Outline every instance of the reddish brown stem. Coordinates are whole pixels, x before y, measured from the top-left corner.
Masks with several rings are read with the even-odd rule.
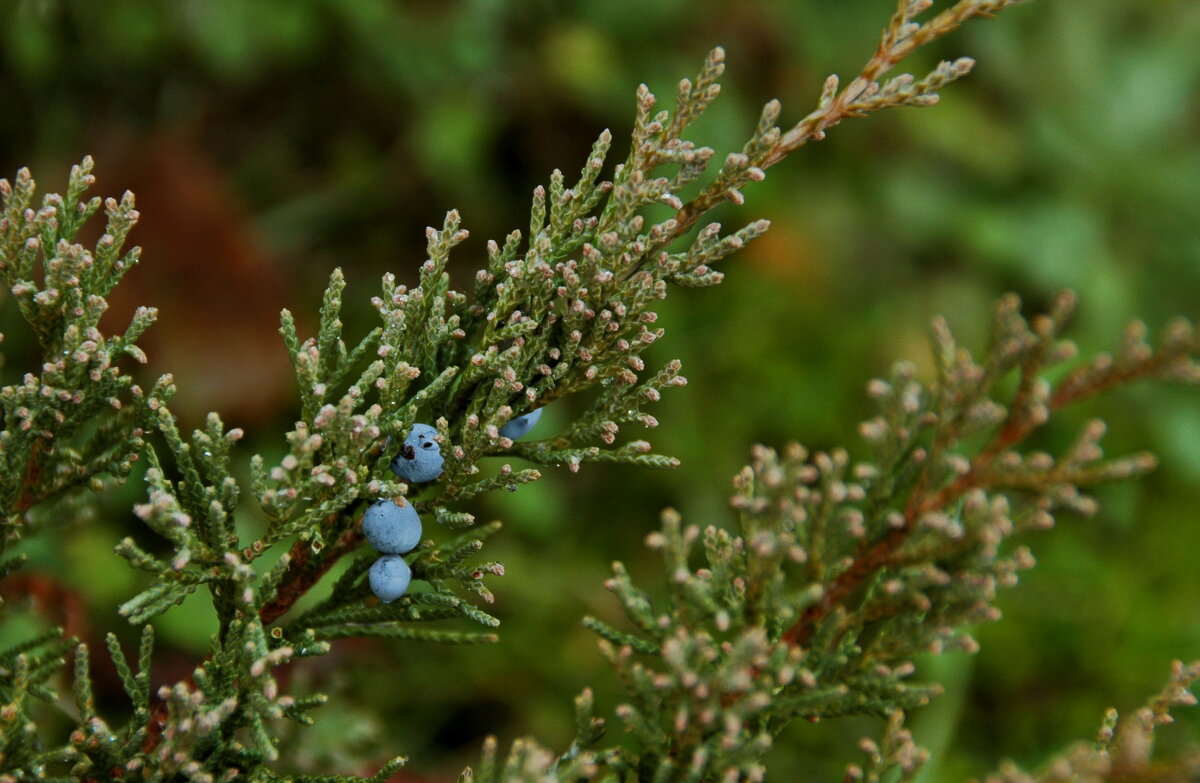
[[[875,52],[856,78],[843,89],[825,106],[810,114],[781,136],[760,165],[763,170],[777,163],[810,140],[823,138],[826,130],[851,117],[862,116],[864,112],[851,108],[866,90],[918,48],[950,32],[980,12],[968,3],[961,2],[945,10],[901,40],[897,40],[898,29],[891,27],[880,42]],[[706,190],[677,211],[674,217],[676,224],[671,233],[655,246],[648,255],[653,257],[672,242],[685,234],[697,221],[725,198],[724,194],[716,194]]]
[[[22,513],[33,507],[40,499],[35,495],[35,490],[41,479],[44,467],[42,463],[46,448],[46,442],[43,438],[39,437],[33,441],[21,492],[15,504],[14,509],[17,513]]]
[[[841,573],[819,601],[806,609],[798,620],[782,634],[781,639],[791,646],[803,646],[808,642],[821,620],[868,580],[871,575],[888,564],[924,515],[951,505],[971,489],[984,485],[987,469],[997,456],[1023,441],[1040,425],[1027,418],[1027,395],[1022,393],[1028,385],[1023,383],[1012,406],[1012,415],[984,449],[974,458],[968,471],[932,494],[927,494],[919,489],[910,498],[905,510],[903,524],[875,543],[862,547],[847,570]],[[1177,359],[1178,355],[1163,352],[1135,366],[1114,370],[1089,385],[1061,385],[1050,397],[1046,408],[1052,413],[1087,397],[1156,373]]]
[[[312,550],[310,543],[306,541],[297,541],[290,550],[291,563],[274,599],[260,610],[260,619],[265,627],[283,615],[310,589],[316,584],[341,556],[359,541],[359,533],[355,526],[343,532],[323,553],[318,564],[311,564]]]

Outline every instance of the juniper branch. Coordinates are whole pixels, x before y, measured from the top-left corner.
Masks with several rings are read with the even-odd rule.
[[[1001,332],[993,336],[993,342],[1012,353],[1002,363],[1018,365],[1021,379],[1006,417],[988,442],[959,474],[939,486],[934,478],[942,468],[937,458],[926,461],[906,502],[901,520],[880,539],[862,541],[852,563],[784,635],[787,642],[804,647],[819,622],[877,572],[886,567],[923,518],[951,508],[973,489],[1000,490],[1010,487],[1044,489],[1052,483],[1053,476],[1037,476],[1025,483],[1020,475],[993,472],[992,465],[1046,423],[1052,414],[1083,399],[1141,379],[1159,377],[1196,380],[1198,376],[1193,358],[1200,345],[1190,324],[1180,321],[1171,325],[1161,346],[1155,351],[1144,342],[1145,327],[1138,322],[1129,327],[1127,345],[1115,361],[1103,354],[1065,377],[1056,387],[1050,387],[1039,375],[1046,366],[1074,354],[1074,346],[1056,344],[1060,332],[1075,307],[1074,295],[1067,291],[1058,298],[1051,314],[1035,319],[1030,330],[1018,316],[1018,301],[1013,295],[999,302],[997,324]],[[979,372],[979,386],[954,390],[968,400],[980,399],[988,387],[1000,380],[995,372]],[[963,422],[962,417],[943,423],[936,440],[940,443],[957,441]],[[942,354],[960,362],[943,321],[934,325],[934,334],[946,344]],[[1150,455],[1138,455],[1128,469],[1143,471],[1153,466]],[[1104,430],[1097,428],[1091,439],[1098,439]],[[942,449],[934,447],[933,456],[940,458]]]
[[[903,727],[903,713],[936,697],[939,687],[912,681],[916,652],[976,648],[968,627],[997,617],[991,603],[998,588],[1011,586],[1033,559],[1023,547],[1002,555],[1002,543],[1023,528],[1048,526],[1059,507],[1094,513],[1096,503],[1079,491],[1090,484],[1132,476],[1153,466],[1144,455],[1105,460],[1098,444],[1104,428],[1092,422],[1059,457],[1015,450],[1060,408],[1101,390],[1147,378],[1200,382],[1200,341],[1188,324],[1174,323],[1156,348],[1147,345],[1141,325],[1132,326],[1116,359],[1104,356],[1083,364],[1053,386],[1043,379],[1045,371],[1074,357],[1075,347],[1060,337],[1075,300],[1065,293],[1047,316],[1024,320],[1014,296],[999,302],[989,352],[979,362],[958,345],[940,318],[932,330],[938,377],[928,385],[917,382],[912,365],[898,363],[890,382],[874,381],[868,386],[882,413],[862,426],[875,460],[851,466],[845,450],[810,455],[796,443],[780,454],[760,446],[752,463],[735,480],[736,532],[685,525],[672,510],[645,543],[661,553],[670,588],[665,602],[635,586],[619,562],[608,584],[635,630],[631,633],[588,617],[629,699],[616,712],[636,741],[636,764],[610,759],[613,772],[661,780],[756,779],[763,774],[760,760],[782,728],[797,718],[816,720],[850,714],[875,714],[890,718],[882,743],[864,740],[865,764],[853,766],[847,780],[910,779],[925,758]],[[995,400],[998,386],[1012,373],[1020,376],[1007,408]],[[991,434],[983,445],[968,450],[964,443],[984,431]],[[1176,687],[1176,699],[1192,698]]]

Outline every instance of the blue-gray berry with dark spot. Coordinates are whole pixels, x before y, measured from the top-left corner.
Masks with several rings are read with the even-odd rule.
[[[392,554],[401,554],[409,552],[420,543],[422,528],[420,518],[411,503],[406,503],[402,506],[390,500],[385,499],[376,501],[367,508],[362,517],[362,528],[364,536],[373,547],[381,553]]]
[[[428,424],[414,424],[399,453],[390,465],[394,473],[406,481],[412,483],[432,481],[442,473],[444,461],[439,445],[436,440],[437,430]]]
[[[368,576],[370,587],[373,593],[384,603],[391,603],[404,595],[408,588],[412,577],[411,569],[401,556],[389,554],[379,557],[370,568]]]
[[[511,420],[504,425],[499,431],[501,436],[510,438],[515,440],[527,434],[537,423],[541,417],[543,409],[539,408],[535,410]]]

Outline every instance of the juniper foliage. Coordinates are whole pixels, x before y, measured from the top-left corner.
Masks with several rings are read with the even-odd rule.
[[[603,179],[613,135],[603,132],[573,184],[558,170],[533,195],[529,228],[489,244],[471,296],[450,288],[449,254],[468,237],[457,211],[426,233],[427,257],[411,289],[386,276],[373,302],[380,325],[348,342],[340,318],[345,281],[339,269],[331,275],[314,337],[302,338],[292,314],[283,310],[280,331],[295,371],[301,410],[277,465],[253,455],[244,486],[230,468],[241,433],[211,413],[200,431],[183,433],[169,405],[175,386],[168,375],[142,389],[120,366],[122,356],[145,361],[136,343],[155,311],[140,308],[123,334],[107,337],[98,329],[108,295],[139,254],[120,250],[138,217],[131,194],[106,202],[107,228],[92,250],[75,241],[83,224],[98,210],[89,158],[72,171],[65,196],[47,195],[37,207],[28,171],[1,185],[0,272],[43,355],[41,371],[1,390],[0,497],[4,510],[0,579],[20,568],[19,542],[42,532],[52,503],[82,504],[109,479],[124,480],[141,459],[148,496],[135,513],[165,546],[122,540],[115,552],[149,580],[119,611],[141,634],[135,662],[111,633],[105,644],[134,711],[120,726],[98,713],[89,678],[93,650],[56,630],[0,650],[0,780],[352,780],[291,774],[278,760],[279,720],[313,724],[325,697],[284,694],[276,670],[351,636],[476,644],[496,640],[490,578],[504,568],[479,556],[500,523],[479,525],[461,504],[476,496],[540,479],[538,468],[488,470],[492,456],[572,469],[601,460],[662,469],[678,464],[621,428],[657,426],[648,406],[684,381],[678,361],[648,371],[642,353],[665,334],[653,307],[674,285],[707,286],[722,281],[716,264],[768,229],[764,220],[728,232],[716,223],[691,231],[718,203],[743,203],[743,191],[772,165],[845,119],[888,107],[931,105],[941,87],[970,71],[969,58],[941,64],[925,77],[883,77],[910,53],[968,20],[1013,6],[1016,0],[963,0],[921,22],[932,0],[901,0],[869,62],[844,88],[830,76],[813,111],[787,130],[778,126],[779,102],[767,103],[748,141],[705,180],[714,151],[683,136],[718,93],[724,53],[714,49],[696,79],[680,81],[673,110],[660,110],[647,87],[639,88],[629,154]],[[918,651],[973,647],[967,627],[993,617],[992,597],[1032,561],[1026,550],[1004,546],[1011,534],[1049,524],[1056,509],[1093,510],[1080,488],[1147,470],[1149,457],[1102,459],[1099,424],[1088,425],[1073,448],[1057,457],[1019,448],[1058,408],[1144,376],[1196,380],[1197,338],[1180,322],[1153,348],[1135,326],[1114,358],[1097,357],[1050,385],[1044,372],[1074,353],[1059,335],[1074,302],[1064,295],[1048,315],[1025,321],[1012,297],[998,304],[992,343],[978,362],[957,345],[944,323],[933,327],[939,377],[923,384],[909,364],[869,387],[882,412],[862,427],[874,457],[852,466],[846,454],[760,448],[735,483],[736,528],[685,526],[672,511],[646,543],[664,554],[671,600],[657,607],[618,564],[610,584],[629,620],[628,630],[588,618],[630,699],[616,711],[632,740],[613,744],[588,692],[577,699],[578,738],[561,754],[520,739],[503,758],[494,739],[462,780],[759,780],[763,755],[788,721],[860,713],[888,716],[888,731],[847,778],[912,777],[923,757],[903,727],[904,713],[935,696],[937,686],[912,681]],[[408,503],[444,527],[407,557],[420,589],[386,606],[371,599],[365,575],[375,555],[364,548],[358,520],[365,505],[382,497]],[[209,653],[185,680],[156,687],[150,677],[155,619],[201,589],[210,594],[218,621]],[[1144,768],[1150,733],[1199,672],[1180,666],[1165,694],[1120,730],[1110,715],[1097,746],[1065,756],[1061,769],[1102,779]],[[407,486],[389,468],[417,421],[435,421],[446,469],[434,482]],[[518,443],[500,433],[506,423],[563,397],[587,392],[594,402],[562,431]],[[61,710],[76,726],[64,740],[42,731],[39,702]],[[248,499],[267,522],[247,541],[234,522]],[[324,597],[301,613],[296,601],[319,586]],[[405,763],[399,756],[368,780],[384,781]],[[56,675],[72,657],[69,696]],[[350,564],[336,579],[324,578],[343,559]],[[1006,769],[1004,780],[1032,779]],[[1015,392],[998,396],[1013,375]]]
[[[932,325],[938,377],[930,384],[918,381],[912,363],[898,362],[889,380],[868,385],[881,413],[860,428],[873,451],[870,460],[852,464],[845,450],[811,454],[794,442],[780,453],[760,446],[733,484],[737,528],[686,526],[672,510],[645,543],[662,554],[670,585],[666,607],[635,586],[619,562],[609,583],[634,631],[587,619],[631,700],[616,711],[635,741],[632,759],[614,750],[596,757],[622,780],[758,780],[766,773],[760,761],[786,723],[799,718],[814,721],[857,713],[888,717],[888,730],[880,745],[867,740],[868,765],[853,767],[848,779],[911,779],[925,757],[903,729],[904,714],[940,693],[937,685],[912,680],[918,653],[977,649],[969,627],[998,618],[993,602],[998,589],[1015,585],[1020,571],[1034,564],[1029,549],[1005,545],[1016,534],[1053,525],[1056,510],[1093,514],[1097,504],[1081,488],[1142,473],[1155,463],[1147,453],[1106,459],[1099,445],[1104,425],[1093,420],[1059,456],[1020,448],[1056,411],[1090,395],[1143,376],[1198,382],[1197,336],[1186,321],[1172,324],[1157,347],[1146,344],[1142,325],[1132,324],[1119,351],[1076,366],[1055,384],[1045,374],[1075,355],[1075,346],[1059,337],[1074,300],[1064,293],[1050,314],[1025,321],[1013,296],[999,301],[987,354],[978,362],[955,342],[944,321]],[[1200,674],[1195,667],[1174,675],[1181,688]]]

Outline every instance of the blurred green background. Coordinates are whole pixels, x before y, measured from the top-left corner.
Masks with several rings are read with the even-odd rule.
[[[492,647],[446,649],[409,643],[342,643],[332,656],[295,670],[294,688],[333,693],[319,726],[284,749],[290,767],[316,771],[367,769],[396,752],[412,756],[413,779],[451,780],[490,731],[505,741],[530,732],[557,748],[572,736],[570,697],[590,683],[607,712],[620,698],[579,616],[617,614],[600,583],[619,557],[647,582],[659,574],[639,543],[667,504],[695,523],[726,522],[725,489],[752,442],[857,446],[854,426],[868,411],[862,385],[901,356],[925,362],[925,324],[943,312],[968,344],[980,347],[992,299],[1014,289],[1033,307],[1068,286],[1083,300],[1075,334],[1086,352],[1113,347],[1127,318],[1200,317],[1200,5],[1192,0],[1039,0],[972,24],[913,59],[912,71],[968,53],[980,64],[933,109],[896,111],[845,124],[782,164],[719,219],[733,225],[768,216],[773,231],[728,264],[721,288],[674,291],[661,310],[668,337],[653,347],[653,359],[681,358],[691,383],[659,405],[655,446],[684,460],[681,470],[653,474],[609,465],[555,473],[512,496],[490,498],[477,512],[508,524],[486,551],[509,568],[494,584],[504,640]],[[778,96],[792,121],[808,112],[827,73],[856,74],[894,5],[886,0],[667,0],[539,1],[141,0],[2,0],[0,10],[0,171],[31,165],[44,190],[61,189],[69,164],[93,153],[102,194],[137,191],[144,220],[133,236],[146,253],[112,304],[119,323],[140,303],[161,307],[163,319],[147,337],[153,370],[176,373],[180,416],[192,427],[213,407],[250,435],[244,452],[278,456],[297,405],[276,328],[281,306],[312,318],[331,267],[342,265],[349,279],[348,333],[365,333],[373,314],[367,302],[385,270],[411,281],[424,252],[423,229],[457,206],[473,236],[458,253],[454,273],[466,282],[483,257],[484,242],[527,224],[529,193],[555,166],[574,173],[601,128],[625,138],[639,81],[666,97],[717,43],[729,52],[725,91],[693,136],[723,153],[741,145],[765,100]],[[1200,395],[1185,389],[1139,386],[1063,418],[1053,437],[1065,440],[1086,416],[1110,420],[1110,451],[1156,450],[1163,464],[1151,477],[1101,493],[1105,508],[1095,520],[1068,519],[1031,543],[1041,565],[1000,601],[1006,620],[979,630],[982,653],[924,662],[927,675],[947,682],[947,696],[914,720],[918,740],[936,749],[928,781],[980,776],[1007,756],[1032,765],[1066,742],[1092,736],[1105,707],[1131,708],[1163,683],[1172,657],[1200,657]],[[53,595],[90,639],[123,624],[114,611],[135,581],[110,547],[137,524],[127,510],[139,491],[134,484],[107,497],[95,524],[72,521],[33,549],[35,570],[56,576]],[[770,760],[774,780],[837,780],[871,721],[794,726]],[[212,626],[203,601],[192,601],[161,621],[165,649],[155,681],[183,677],[205,649]],[[24,371],[11,307],[3,306],[7,381]],[[1196,710],[1163,737],[1166,744],[1200,740]],[[543,434],[571,419],[571,405],[559,403],[539,425]],[[97,665],[113,716],[122,710],[117,684]]]

